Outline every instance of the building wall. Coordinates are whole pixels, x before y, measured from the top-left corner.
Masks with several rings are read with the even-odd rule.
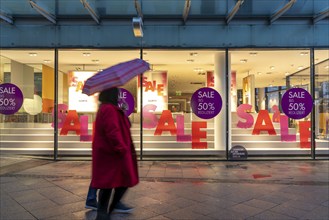
[[[257,24],[239,22],[228,25],[210,22],[192,22],[186,25],[178,24],[171,24],[167,22],[158,23],[145,21],[144,28],[143,47],[148,48],[154,48],[158,47],[165,48],[208,48],[213,47],[218,48],[233,47],[231,48],[252,47],[327,47],[329,44],[329,40],[328,36],[329,30],[328,20],[321,21],[313,25],[310,21],[294,21],[278,22],[271,25],[264,21]],[[60,24],[54,25],[44,21],[37,25],[18,24],[14,25],[6,24],[1,24],[0,46],[4,48],[23,48],[30,47],[51,48],[55,47],[64,48],[120,48],[124,47],[129,48],[140,47],[140,39],[134,37],[130,20],[118,24],[114,23],[96,25]]]

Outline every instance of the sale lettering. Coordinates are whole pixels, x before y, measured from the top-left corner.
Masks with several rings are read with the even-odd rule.
[[[92,141],[93,135],[94,134],[88,134],[88,117],[87,115],[83,115],[79,117],[76,111],[77,110],[68,110],[68,106],[65,104],[59,104],[58,107],[58,128],[61,129],[60,134],[61,135],[67,135],[70,131],[75,133],[80,136],[80,141]],[[54,127],[54,125],[52,122],[52,127]],[[54,117],[54,113],[53,111],[53,115]],[[93,122],[93,126],[94,128],[94,124]],[[94,131],[94,129],[91,130]]]
[[[0,87],[0,93],[2,94],[6,93],[7,94],[15,94],[16,93],[15,90],[17,88],[13,87]]]
[[[157,107],[157,106],[152,104],[148,104],[143,107],[143,116],[144,114],[143,128],[151,129],[155,128],[154,136],[161,136],[163,132],[169,132],[172,136],[176,136],[176,142],[192,142],[192,149],[207,149],[207,142],[202,142],[201,139],[206,139],[207,137],[206,131],[202,131],[201,129],[207,129],[207,122],[199,122],[201,121],[196,122],[192,121],[192,134],[185,134],[185,130],[184,115],[176,115],[176,125],[173,116],[170,110],[163,110],[161,115],[159,119],[154,113]]]
[[[207,128],[207,122],[192,122],[192,134],[184,134],[184,116],[180,115],[176,116],[176,125],[172,115],[169,110],[164,110],[161,115],[159,119],[151,111],[157,110],[155,105],[147,105],[143,108],[143,112],[146,119],[143,124],[144,128],[156,128],[154,134],[156,136],[161,136],[163,132],[169,132],[172,136],[176,136],[176,140],[179,142],[187,142],[192,141],[192,149],[207,149],[207,142],[202,142],[201,139],[207,138],[206,131],[201,130]],[[59,135],[66,135],[70,132],[74,132],[76,135],[80,135],[80,141],[91,141],[93,137],[93,134],[88,134],[88,116],[84,115],[79,117],[76,110],[68,110],[68,106],[64,104],[58,104],[58,126],[61,130]]]
[[[156,80],[151,81],[147,81],[147,77],[143,77],[142,83],[143,87],[144,89],[145,87],[145,92],[150,91],[155,92],[153,91],[157,91],[158,95],[159,96],[163,96],[164,86],[164,84],[158,84],[157,85]]]
[[[192,149],[207,149],[207,142],[202,140],[207,140],[207,121],[192,121],[192,127],[191,134],[186,134],[185,131],[184,115],[176,115],[176,123],[170,110],[163,110],[159,118],[154,113],[157,107],[156,105],[148,104],[143,107],[143,128],[150,129],[155,129],[154,134],[156,136],[160,136],[164,133],[168,133],[172,136],[176,136],[176,142],[192,142]],[[91,141],[93,137],[94,123],[93,125],[92,134],[88,134],[88,116],[86,115],[79,116],[76,110],[68,110],[68,106],[64,104],[58,104],[58,128],[60,128],[60,135],[66,135],[70,132],[74,132],[75,134],[80,136],[80,141]],[[270,116],[267,110],[260,110],[255,121],[253,116],[249,113],[253,107],[248,104],[241,104],[237,109],[237,114],[240,119],[237,124],[237,127],[244,129],[253,127],[252,135],[259,135],[262,133],[267,133],[270,135],[277,135]],[[280,126],[281,142],[296,142],[296,133],[292,134],[289,133],[289,121],[287,115],[279,115],[279,119],[273,121],[279,121]],[[311,130],[310,132],[311,125],[310,121],[299,121],[300,139],[300,148],[310,148]]]
[[[126,99],[127,97],[127,92],[125,91],[121,91],[120,89],[118,97],[120,99]]]
[[[204,92],[200,91],[199,93],[198,91],[198,98],[214,98],[214,91]]]
[[[305,98],[305,92],[289,92],[288,95],[289,93],[289,98]]]
[[[256,122],[254,123],[254,119],[252,115],[247,112],[252,110],[252,105],[248,104],[241,104],[237,109],[237,114],[240,118],[246,120],[244,121],[239,120],[236,127],[243,128],[250,128],[254,125],[254,127],[252,131],[252,135],[258,135],[263,132],[267,132],[270,135],[277,135],[275,130],[271,119],[269,114],[267,110],[260,110],[257,116]],[[310,121],[299,121],[300,139],[300,148],[310,148],[311,146],[310,137],[311,139],[311,130],[310,132],[311,125]],[[280,125],[281,141],[292,142],[296,142],[296,134],[289,134],[289,121],[287,115],[280,115],[279,120]]]

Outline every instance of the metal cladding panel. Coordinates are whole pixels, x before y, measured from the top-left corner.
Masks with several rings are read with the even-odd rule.
[[[322,21],[315,25],[299,24],[275,24],[271,25],[263,24],[257,24],[249,25],[243,24],[221,25],[208,24],[182,25],[144,25],[143,46],[147,48],[157,47],[172,48],[208,48],[213,47],[217,48],[236,47],[329,47],[329,42],[328,38],[329,28],[327,21]],[[51,48],[55,47],[68,48],[84,47],[99,48],[118,48],[123,47],[132,48],[136,48],[140,47],[140,38],[135,38],[133,32],[133,28],[131,23],[127,23],[120,25],[64,25],[60,26],[50,25],[24,25],[14,26],[7,24],[1,24],[0,46],[4,48],[29,48],[33,47],[42,48]]]

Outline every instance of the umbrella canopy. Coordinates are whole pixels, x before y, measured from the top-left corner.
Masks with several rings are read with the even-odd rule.
[[[134,77],[150,69],[150,64],[141,59],[135,59],[129,61],[120,63],[110,67],[102,71],[87,79],[85,83],[83,88],[82,93],[89,95],[114,87],[122,86]]]

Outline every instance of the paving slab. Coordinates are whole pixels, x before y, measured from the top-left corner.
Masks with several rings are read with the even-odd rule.
[[[250,220],[269,219],[277,220],[288,219],[308,219],[325,220],[329,219],[329,160],[324,160],[290,161],[179,161],[139,161],[140,183],[135,187],[129,189],[123,200],[136,208],[132,214],[111,214],[111,220],[132,219],[159,220],[177,220],[186,219],[190,220],[227,219],[235,220],[240,219]],[[15,156],[6,156],[0,155],[0,193],[0,220],[20,219],[61,220],[65,219],[94,220],[97,212],[85,209],[84,205],[91,175],[91,160],[66,160],[56,161],[32,158],[22,158]]]

